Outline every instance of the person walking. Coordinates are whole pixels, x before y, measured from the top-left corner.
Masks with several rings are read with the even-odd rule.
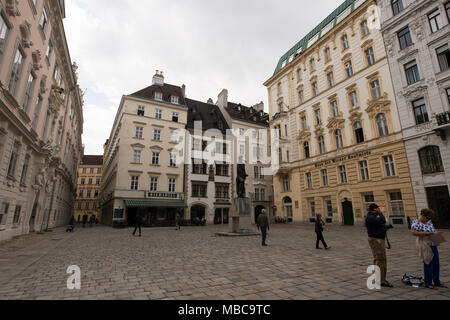
[[[175,230],[179,230],[181,229],[180,226],[181,217],[179,213],[177,212],[175,216],[175,220],[176,228]]]
[[[447,288],[440,280],[440,267],[439,254],[437,246],[439,244],[433,242],[432,237],[438,233],[431,221],[434,215],[434,211],[430,209],[422,209],[419,219],[413,221],[411,225],[411,233],[417,237],[417,247],[419,251],[419,255],[424,262],[425,287],[437,290],[438,287]]]
[[[92,214],[89,220],[89,226],[92,227],[95,222],[95,216],[93,215]]]
[[[323,236],[324,227],[325,223],[322,219],[322,217],[320,213],[319,212],[316,216],[315,225],[315,232],[317,237],[316,244],[316,249],[322,249],[318,246],[321,241],[325,249],[330,249],[330,248],[326,243]]]
[[[87,213],[85,213],[82,218],[83,228],[85,228],[86,224],[88,221],[88,217]]]
[[[136,215],[135,226],[134,233],[133,231],[133,235],[134,237],[138,228],[139,228],[139,237],[141,237],[141,231],[142,221],[142,217],[140,215]]]
[[[261,230],[262,240],[262,246],[267,246],[266,242],[267,232],[270,228],[269,222],[268,218],[266,214],[266,210],[264,209],[263,209],[257,219],[257,224],[258,230]]]
[[[375,204],[371,204],[369,207],[369,211],[365,219],[365,225],[367,229],[368,235],[368,240],[374,259],[374,265],[376,265],[380,268],[381,274],[381,286],[386,287],[394,287],[386,280],[387,270],[386,243],[385,241],[386,237],[386,220],[379,206]]]

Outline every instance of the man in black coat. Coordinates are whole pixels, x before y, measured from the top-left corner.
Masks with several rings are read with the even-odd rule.
[[[320,212],[319,214],[317,214],[315,222],[315,230],[317,238],[316,243],[316,249],[321,249],[319,246],[320,241],[321,241],[325,249],[330,249],[330,248],[326,243],[323,236],[324,227],[323,227],[325,223],[324,222],[322,219]]]
[[[133,231],[133,236],[135,236],[135,234],[138,228],[139,228],[139,237],[141,237],[141,231],[142,221],[142,217],[140,215],[136,215],[135,226],[134,233]]]

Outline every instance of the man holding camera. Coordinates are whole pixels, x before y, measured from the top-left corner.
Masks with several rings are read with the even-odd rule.
[[[365,222],[366,227],[368,232],[368,239],[374,258],[374,264],[380,268],[381,274],[381,286],[386,287],[393,287],[386,279],[387,270],[386,247],[385,241],[386,237],[386,231],[388,227],[386,225],[386,220],[379,206],[375,204],[371,204],[369,207],[369,211],[366,217]]]

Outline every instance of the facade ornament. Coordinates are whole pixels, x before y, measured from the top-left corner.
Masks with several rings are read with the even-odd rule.
[[[382,113],[389,112],[390,110],[391,101],[386,98],[388,97],[387,93],[383,93],[385,94],[380,98],[376,100],[367,100],[367,104],[368,106],[365,111],[368,113],[371,118],[374,118],[377,114]]]
[[[24,48],[28,48],[32,46],[33,44],[33,42],[31,40],[31,24],[26,21],[24,21],[20,26],[19,28],[22,39],[22,45]]]
[[[78,71],[78,66],[76,62],[74,61],[72,65],[72,69],[74,76],[76,84],[78,81],[78,74],[77,69]]]
[[[40,65],[41,58],[41,54],[39,50],[36,50],[32,53],[33,69],[36,71],[40,70],[42,67],[41,63]]]
[[[48,89],[47,90],[46,83],[47,77],[46,75],[42,75],[42,77],[40,83],[40,92],[41,94],[45,94],[46,93]]]
[[[20,16],[20,12],[18,8],[18,0],[6,0],[6,10],[7,14],[14,17],[15,16]]]
[[[52,87],[49,98],[49,108],[53,113],[58,114],[60,109],[60,108],[64,106],[64,89],[56,85],[52,85]]]
[[[350,118],[349,118],[351,123],[353,124],[359,121],[361,121],[362,117],[362,112],[359,112],[359,108],[356,108],[351,111]]]
[[[426,86],[419,86],[415,87],[400,94],[407,100],[410,101],[410,100],[414,100],[422,97],[427,93],[428,89],[428,87]]]
[[[420,18],[416,20],[415,21],[411,26],[415,33],[418,41],[420,42],[421,41],[424,39],[423,29],[424,21]]]
[[[331,133],[338,129],[343,129],[344,127],[345,119],[343,119],[340,115],[339,117],[335,117],[328,120],[328,122],[327,127],[330,133]]]
[[[298,138],[299,141],[302,142],[310,139],[311,135],[311,133],[308,127],[308,130],[302,131],[299,133]]]

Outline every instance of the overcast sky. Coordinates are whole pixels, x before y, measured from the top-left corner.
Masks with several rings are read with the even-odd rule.
[[[80,86],[85,92],[83,143],[85,147],[85,154],[103,154],[103,145],[109,135],[121,97],[151,85],[152,77],[157,69],[164,71],[165,81],[170,84],[187,86],[186,93],[189,98],[206,102],[209,97],[216,101],[218,93],[225,88],[229,90],[229,100],[249,106],[264,101],[267,110],[267,91],[263,84],[273,73],[279,58],[344,1],[341,0],[163,0],[67,0],[65,26],[72,60],[77,62]]]

